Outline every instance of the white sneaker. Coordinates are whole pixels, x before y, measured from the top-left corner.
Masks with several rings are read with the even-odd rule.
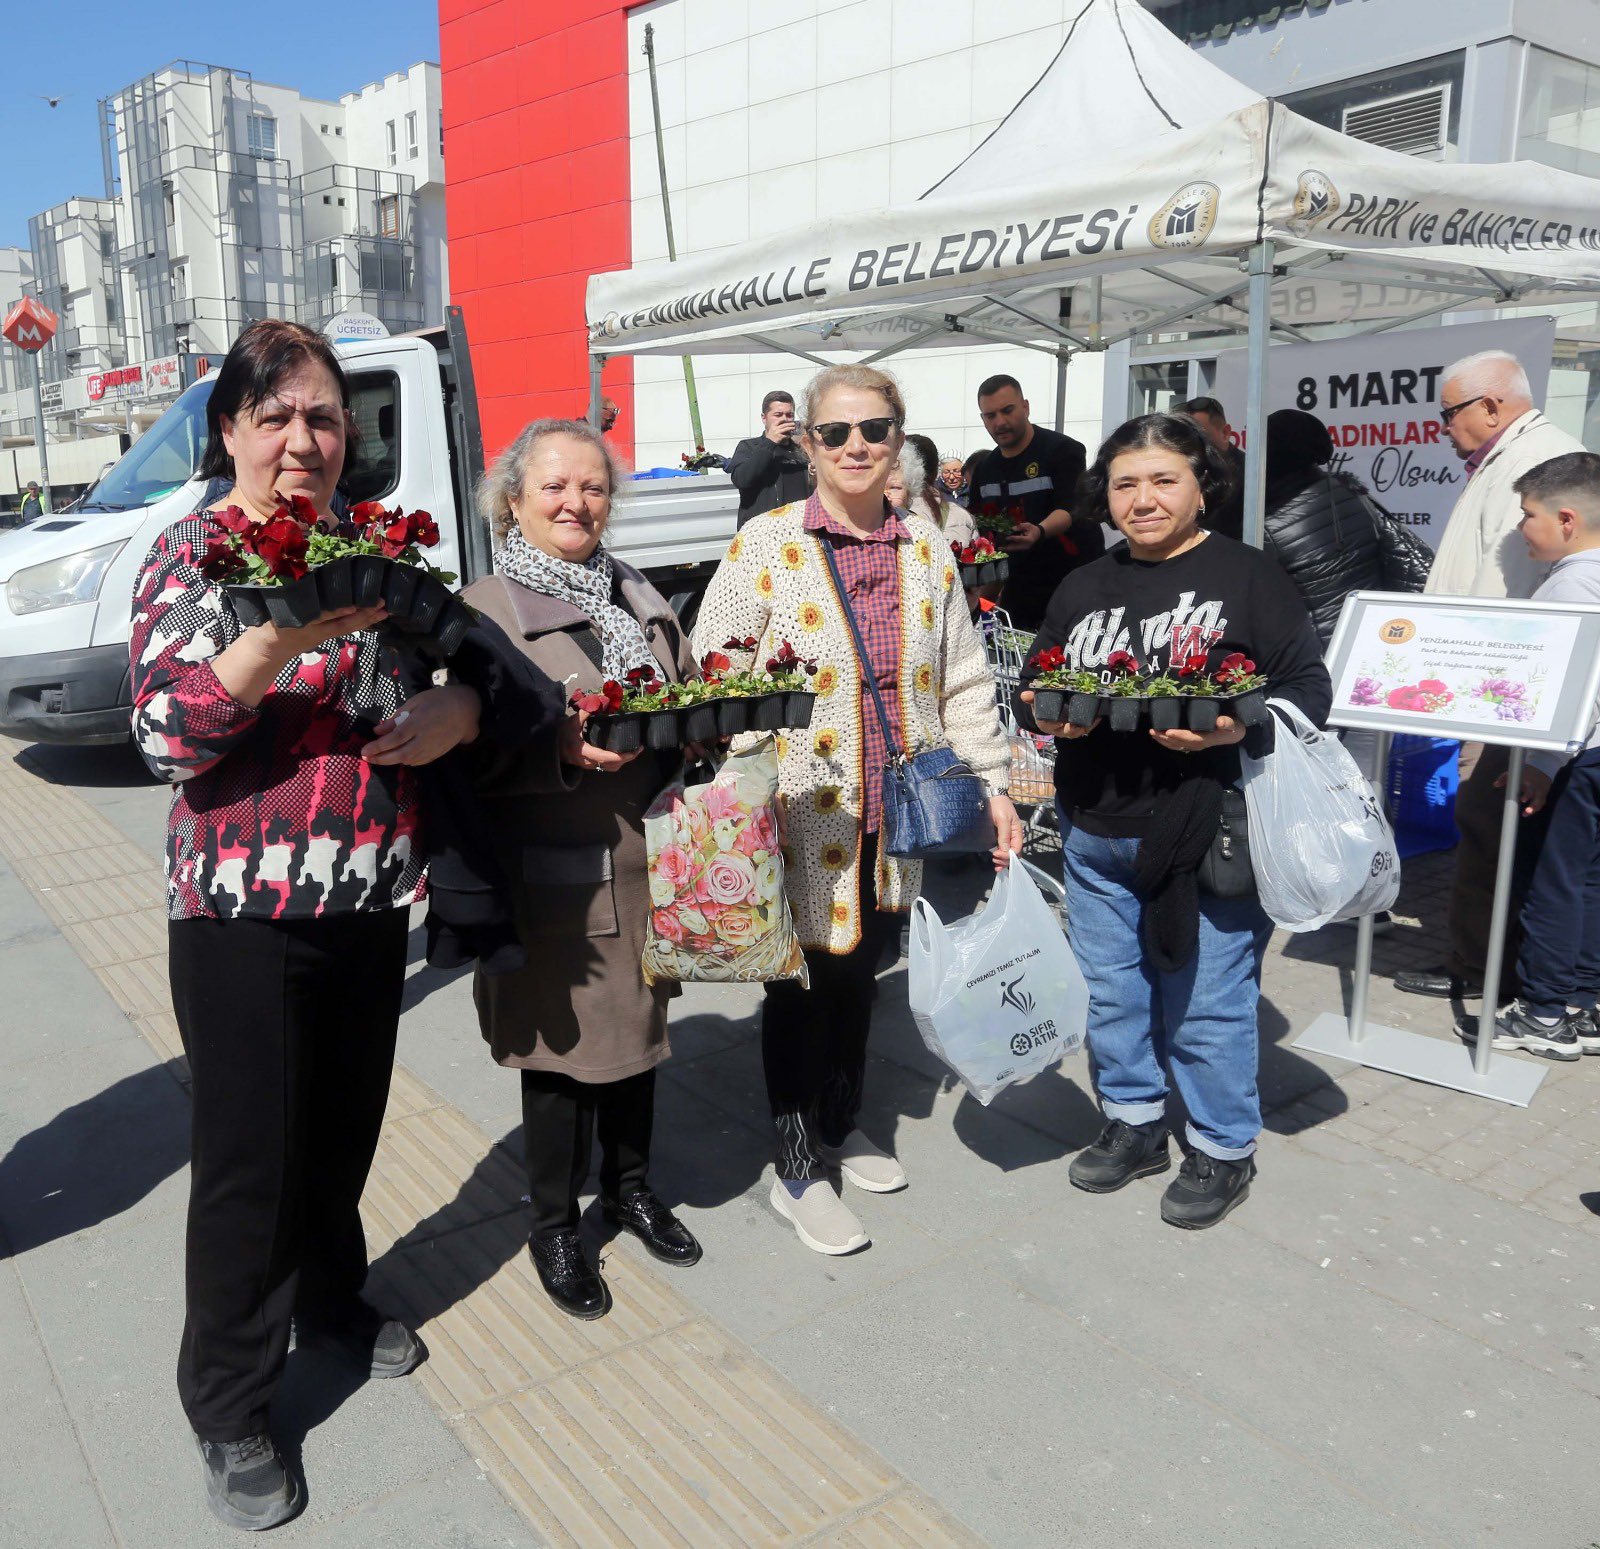
[[[844,1177],[858,1188],[873,1193],[890,1193],[906,1188],[908,1182],[905,1172],[896,1158],[876,1146],[858,1130],[853,1130],[838,1148],[819,1144],[818,1148],[824,1159],[839,1167]]]
[[[783,1180],[775,1179],[769,1201],[778,1213],[792,1223],[801,1241],[815,1252],[835,1256],[849,1254],[868,1246],[870,1240],[856,1217],[840,1200],[826,1180],[814,1180],[808,1183],[798,1198],[791,1196]]]

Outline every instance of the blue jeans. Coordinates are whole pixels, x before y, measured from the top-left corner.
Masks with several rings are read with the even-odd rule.
[[[1194,1147],[1218,1159],[1237,1160],[1252,1154],[1260,1128],[1257,1011],[1261,965],[1271,926],[1255,897],[1224,900],[1201,895],[1197,953],[1181,971],[1164,974],[1146,962],[1140,932],[1143,903],[1131,889],[1138,839],[1100,837],[1063,823],[1068,939],[1090,989],[1088,1040],[1098,1093],[1106,1117],[1142,1125],[1165,1117],[1168,1092],[1167,1067],[1189,1112],[1188,1137]]]
[[[1521,915],[1523,934],[1517,969],[1522,996],[1535,1016],[1562,1016],[1567,1006],[1588,1007],[1600,997],[1600,749],[1582,752],[1559,771],[1549,796],[1547,826],[1527,887]]]

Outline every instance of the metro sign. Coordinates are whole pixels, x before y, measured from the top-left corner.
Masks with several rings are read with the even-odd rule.
[[[58,320],[55,314],[32,297],[25,296],[9,310],[0,326],[0,333],[18,348],[31,353],[41,351],[57,331]]]

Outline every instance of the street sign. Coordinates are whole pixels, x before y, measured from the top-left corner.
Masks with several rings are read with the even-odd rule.
[[[57,316],[34,298],[25,296],[9,310],[0,326],[0,333],[14,345],[31,353],[39,352],[55,334],[58,324]]]

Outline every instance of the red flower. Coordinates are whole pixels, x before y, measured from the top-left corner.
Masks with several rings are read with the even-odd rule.
[[[591,715],[602,712],[607,704],[602,694],[590,691],[580,691],[571,696],[569,703],[573,709]]]
[[[654,686],[657,681],[657,673],[653,667],[646,665],[640,665],[629,670],[626,675],[626,680],[629,685],[636,688],[648,688]]]
[[[731,669],[731,659],[725,654],[718,651],[710,651],[705,654],[701,661],[701,668],[704,675],[708,678],[717,677]]]
[[[1136,659],[1131,653],[1124,651],[1118,651],[1111,653],[1106,664],[1112,671],[1130,675],[1138,672],[1138,664]]]
[[[993,554],[997,552],[996,547],[992,540],[986,536],[979,536],[973,546],[976,554],[981,555]]]
[[[1421,685],[1407,685],[1391,691],[1386,697],[1387,704],[1391,707],[1409,711],[1426,712],[1429,708],[1425,700]]]
[[[963,564],[970,564],[975,562],[977,551],[975,545],[970,544],[959,551],[958,557]]]
[[[195,566],[208,580],[219,581],[241,568],[241,555],[231,538],[225,533],[217,533],[207,537],[203,553],[196,559]]]
[[[621,709],[624,697],[624,690],[622,685],[613,680],[607,680],[602,686],[601,692],[607,713],[615,713]]]
[[[1417,688],[1426,694],[1435,695],[1442,695],[1449,692],[1447,683],[1433,678],[1418,681]]]
[[[1065,655],[1062,647],[1053,647],[1036,652],[1029,664],[1035,670],[1040,673],[1056,670],[1065,665]]]
[[[723,643],[723,651],[753,651],[757,645],[757,639],[753,636],[748,636],[741,640],[736,636]]]
[[[766,662],[766,671],[771,672],[791,670],[800,665],[800,659],[795,649],[788,640],[784,640],[775,654]]]
[[[305,562],[308,546],[306,530],[288,513],[281,511],[266,522],[259,525],[246,538],[246,543],[266,564],[275,577],[297,580],[308,572]]]
[[[238,506],[230,506],[219,512],[212,513],[212,522],[228,533],[242,534],[253,528],[257,524]]]
[[[280,512],[285,512],[306,526],[314,526],[320,521],[319,515],[312,501],[302,493],[296,493],[288,497],[278,496]]]
[[[410,518],[412,541],[421,547],[433,547],[440,541],[439,528],[429,512],[421,510],[412,511]]]
[[[358,528],[369,528],[378,518],[387,516],[387,511],[379,501],[363,501],[352,507],[349,513],[349,521]]]
[[[1255,672],[1255,663],[1249,659],[1241,652],[1233,652],[1228,655],[1221,664],[1221,671]]]

